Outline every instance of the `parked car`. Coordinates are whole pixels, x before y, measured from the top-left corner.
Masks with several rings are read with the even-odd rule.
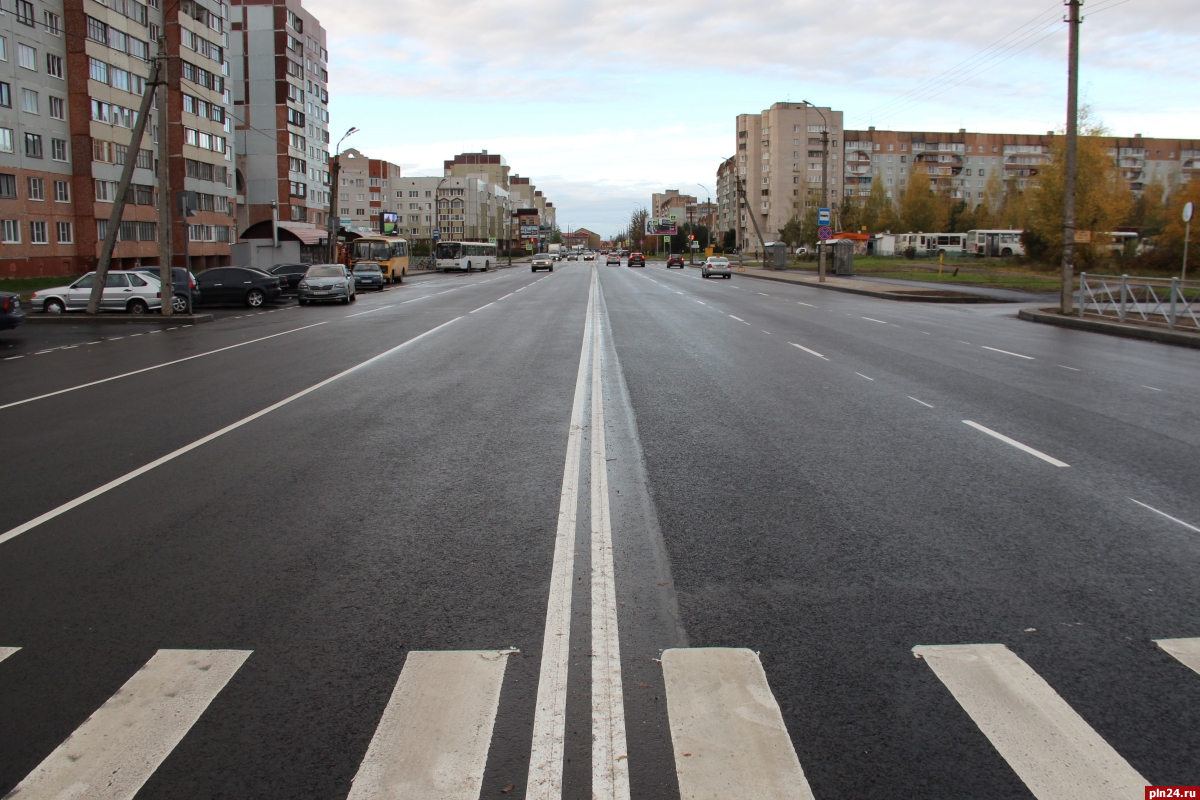
[[[144,314],[161,307],[160,283],[158,277],[137,271],[109,271],[106,275],[105,285],[101,297],[100,309],[133,314]],[[32,308],[48,313],[60,313],[86,310],[95,278],[95,272],[90,272],[71,284],[37,291],[31,296]]]
[[[643,254],[639,252],[632,252],[628,258],[628,267],[645,267],[645,258]]]
[[[554,259],[553,254],[547,253],[535,255],[531,263],[531,272],[536,272],[541,269],[545,269],[551,272],[553,271]]]
[[[614,265],[620,266],[621,262],[621,257],[619,252],[614,251],[609,253],[606,258],[606,265]]]
[[[173,282],[172,311],[177,314],[188,313],[188,297],[190,293],[191,307],[195,307],[200,301],[200,294],[195,277],[190,271],[179,267],[172,267]],[[135,271],[152,275],[161,282],[161,271],[159,267],[139,267]]]
[[[667,268],[678,267],[684,270],[685,263],[681,254],[671,254],[667,260]]]
[[[298,290],[298,284],[304,277],[310,265],[301,263],[288,263],[273,266],[267,272],[279,278],[281,291],[285,294],[296,294]]]
[[[352,271],[355,289],[375,289],[382,292],[386,283],[381,266],[377,262],[365,261],[359,261],[354,266]]]
[[[244,304],[252,308],[258,308],[278,298],[282,292],[279,278],[256,268],[246,267],[218,267],[203,271],[196,277],[202,296],[203,304]]]
[[[298,286],[299,290],[298,301],[300,305],[306,305],[312,302],[320,302],[334,300],[347,304],[356,301],[355,284],[352,273],[342,264],[318,264],[310,267]]]
[[[0,330],[14,329],[25,322],[25,314],[21,306],[19,294],[4,292],[0,292]]]
[[[730,263],[727,258],[716,256],[709,256],[701,267],[703,279],[718,275],[725,278],[731,278],[731,272]]]

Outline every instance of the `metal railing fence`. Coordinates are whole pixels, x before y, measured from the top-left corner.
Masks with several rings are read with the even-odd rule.
[[[1177,278],[1163,279],[1105,275],[1090,275],[1085,272],[1080,274],[1080,284],[1077,306],[1078,317],[1088,316],[1115,319],[1120,322],[1133,322],[1189,331],[1200,331],[1200,281],[1185,281]]]

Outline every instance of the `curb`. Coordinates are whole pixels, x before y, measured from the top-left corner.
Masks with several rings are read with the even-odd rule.
[[[963,304],[996,303],[1015,303],[1021,301],[996,298],[979,295],[950,297],[867,290],[835,286],[827,284],[805,282],[748,273],[733,272],[737,276],[783,283],[793,285],[829,290],[896,301]]]
[[[160,325],[179,324],[187,324],[191,325],[212,322],[214,318],[212,314],[174,315],[165,318],[154,314],[133,315],[125,314],[102,314],[91,316],[85,313],[40,314],[26,313],[26,324],[105,324],[109,323],[132,324],[156,324]]]
[[[1062,315],[1055,310],[1026,309],[1019,310],[1018,317],[1023,320],[1067,328],[1094,332],[1134,339],[1170,344],[1200,349],[1200,334],[1191,334],[1176,331],[1130,325]]]

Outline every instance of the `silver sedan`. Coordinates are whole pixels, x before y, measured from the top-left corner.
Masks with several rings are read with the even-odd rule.
[[[731,278],[731,269],[729,260],[723,257],[709,256],[701,267],[703,278],[709,278],[715,276],[720,276],[726,278]]]
[[[298,284],[298,304],[305,305],[314,302],[335,300],[345,304],[356,301],[355,282],[350,272],[342,264],[321,264],[310,266],[304,277]]]

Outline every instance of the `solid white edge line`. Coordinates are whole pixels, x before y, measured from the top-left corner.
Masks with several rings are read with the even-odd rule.
[[[1057,467],[1069,467],[1070,465],[1033,448],[1023,444],[1013,439],[977,423],[967,420],[963,420],[963,423],[974,428],[1027,453],[1035,456]]]
[[[570,631],[574,565],[574,550],[578,509],[578,487],[581,464],[583,408],[588,376],[588,358],[592,343],[592,307],[595,300],[597,276],[593,268],[580,358],[569,427],[545,626],[542,647],[526,795],[529,800],[561,800],[565,734],[568,668],[570,652]]]
[[[1157,509],[1133,498],[1127,498],[1145,508],[1197,533],[1200,533],[1200,527],[1195,526],[1183,521]]]
[[[910,399],[920,404],[929,408],[934,408],[932,405],[911,396],[905,396]]]
[[[165,367],[233,349],[280,336],[326,324],[327,320],[309,325],[205,352],[117,375],[44,394],[0,405],[0,410],[63,394]]]
[[[1178,638],[1176,639],[1159,639],[1153,641],[1163,650],[1200,675],[1200,638]]]
[[[158,467],[263,416],[393,353],[453,323],[463,317],[456,317],[379,354],[313,385],[159,458],[86,493],[0,535],[0,545],[27,531]]]
[[[467,313],[472,314],[491,306],[495,304],[495,300],[494,302],[489,303],[484,306],[478,308]]]
[[[788,342],[791,345],[820,358],[829,361],[826,357],[821,354],[802,345],[795,343]]]
[[[988,346],[981,346],[982,349],[987,349],[996,352],[1009,355],[1028,360],[1037,360],[1033,357],[1024,355]]]
[[[1056,365],[1058,366],[1065,369],[1072,371],[1081,371],[1080,369],[1076,368],[1069,367],[1064,365]]]
[[[393,307],[393,304],[389,304],[384,306],[362,312],[358,312],[354,314],[348,315],[344,318],[350,318],[372,313],[389,308]]]
[[[600,297],[593,307],[593,328],[590,441],[591,447],[590,477],[591,501],[591,602],[592,764],[592,797],[596,800],[628,800],[630,793],[626,742],[612,539],[607,472],[603,381],[602,374],[604,336]]]

